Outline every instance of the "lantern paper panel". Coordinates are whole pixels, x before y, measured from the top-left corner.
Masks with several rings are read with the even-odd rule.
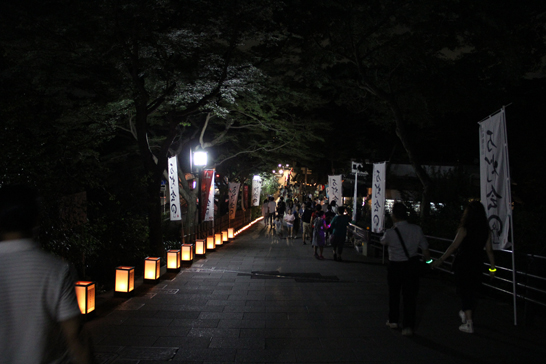
[[[155,280],[159,279],[160,275],[160,258],[158,257],[148,257],[145,259],[144,274],[144,279],[151,280]]]
[[[216,235],[215,233],[215,244],[216,246],[223,245],[222,233],[221,235],[221,233],[217,233]]]
[[[179,269],[180,267],[181,256],[181,252],[182,251],[174,249],[176,250],[168,250],[167,253],[167,269]]]
[[[206,249],[209,250],[213,250],[215,249],[215,245],[214,236],[208,236],[207,239],[207,244]]]
[[[181,260],[184,262],[191,262],[193,259],[193,244],[183,244],[181,247],[181,253],[182,255]]]
[[[227,231],[222,231],[222,241],[225,242],[223,243],[228,242],[228,231],[226,230]]]
[[[95,309],[95,283],[90,281],[79,281],[75,283],[75,287],[76,295],[79,307],[82,314],[88,314]]]
[[[197,239],[195,243],[195,254],[198,255],[205,255],[206,253],[206,246],[205,239]]]
[[[234,228],[228,228],[228,239],[233,239],[234,237]]]
[[[126,293],[130,292],[134,290],[134,267],[122,266],[116,267],[116,271],[115,292],[122,292]]]

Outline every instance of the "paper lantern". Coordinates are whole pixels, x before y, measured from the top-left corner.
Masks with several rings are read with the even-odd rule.
[[[87,281],[77,281],[75,284],[76,295],[79,307],[82,314],[88,314],[95,309],[95,282]]]
[[[155,280],[159,279],[160,275],[160,258],[158,257],[148,257],[145,259],[144,266],[144,279],[149,280]]]
[[[227,231],[222,231],[222,240],[224,243],[228,242],[228,231],[226,230]]]
[[[192,262],[193,260],[193,244],[182,244],[181,249],[181,258],[182,262]]]
[[[228,239],[233,239],[234,237],[234,228],[228,228]]]
[[[215,248],[214,236],[208,236],[207,239],[207,244],[206,249],[209,250],[214,250]]]
[[[215,244],[216,246],[223,245],[223,243],[222,234],[220,233],[216,233],[215,236]]]
[[[116,267],[116,271],[115,292],[129,293],[134,290],[134,267],[122,266]]]
[[[198,255],[205,255],[206,253],[206,246],[205,239],[197,239],[195,243],[195,254]]]
[[[167,253],[167,269],[173,270],[180,269],[181,252],[180,250],[168,250]]]

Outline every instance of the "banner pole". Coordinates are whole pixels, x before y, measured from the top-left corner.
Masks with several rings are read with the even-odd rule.
[[[353,202],[353,209],[352,218],[353,222],[356,222],[356,218],[357,214],[356,215],[357,201],[357,186],[358,172],[356,172],[355,175],[354,193]]]

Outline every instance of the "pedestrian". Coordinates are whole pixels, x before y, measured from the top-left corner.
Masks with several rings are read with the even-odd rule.
[[[284,197],[280,197],[278,202],[277,205],[277,214],[279,215],[280,219],[283,219],[285,211],[286,211],[286,204],[284,200]]]
[[[326,222],[327,225],[331,225],[330,224],[332,220],[336,215],[332,210],[331,206],[327,204],[325,206],[327,207],[326,211],[324,214],[324,218]],[[326,231],[326,240],[327,246],[332,244],[331,243],[329,238],[332,229],[329,227]]]
[[[82,339],[80,310],[76,299],[73,272],[67,263],[41,250],[37,242],[33,239],[33,231],[37,227],[39,215],[37,193],[32,189],[21,186],[3,186],[0,190],[0,363],[93,363],[90,346],[86,340]],[[29,277],[29,266],[32,271],[32,278]]]
[[[391,216],[394,226],[386,231],[381,240],[381,244],[387,246],[389,258],[388,267],[389,305],[389,317],[386,325],[392,328],[397,328],[400,324],[400,295],[402,295],[403,307],[402,335],[413,335],[416,321],[416,301],[419,288],[419,260],[418,250],[421,249],[426,260],[431,259],[427,241],[420,226],[408,223],[406,205],[397,201],[393,206]]]
[[[272,229],[274,226],[275,219],[276,213],[276,204],[272,196],[270,196],[269,198],[268,207],[269,225]]]
[[[319,209],[315,214],[315,218],[313,221],[313,239],[312,243],[314,250],[314,255],[317,259],[324,260],[323,253],[325,243],[325,231],[327,228],[326,222],[323,218],[323,212]],[[319,256],[318,251],[321,251]]]
[[[333,259],[342,262],[342,253],[346,238],[347,228],[350,222],[350,217],[345,214],[345,207],[341,206],[338,209],[338,214],[334,217],[328,227],[332,229],[331,240],[331,244],[333,248]]]
[[[267,199],[265,199],[261,208],[263,218],[264,226],[267,226],[269,214],[269,205],[268,207],[269,200]]]
[[[293,211],[295,219],[294,222],[294,238],[298,238],[298,234],[300,230],[301,222],[300,214],[301,208],[301,206],[298,202],[295,206]]]
[[[437,260],[433,262],[432,267],[436,267],[442,263],[456,251],[456,257],[452,266],[456,281],[457,291],[461,301],[461,308],[459,315],[462,322],[459,328],[462,332],[469,333],[474,333],[473,319],[473,315],[477,302],[477,292],[481,284],[481,280],[483,265],[483,252],[485,248],[490,265],[489,273],[492,280],[494,278],[496,270],[494,257],[491,240],[491,235],[484,206],[478,201],[472,201],[467,206],[463,214],[454,240],[443,255]]]
[[[275,234],[280,238],[282,238],[282,232],[283,228],[282,227],[282,221],[278,215],[275,219]]]
[[[295,220],[295,217],[293,212],[292,209],[288,209],[285,215],[284,216],[284,222],[286,223],[287,229],[287,238],[293,238],[293,228]]]
[[[311,223],[312,209],[308,208],[308,204],[304,203],[303,205],[302,203],[302,210],[300,216],[301,216],[302,224],[302,235],[303,245],[307,245],[306,244],[307,239],[312,240]]]

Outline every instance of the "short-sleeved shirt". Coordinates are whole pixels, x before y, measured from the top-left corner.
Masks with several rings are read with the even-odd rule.
[[[0,363],[63,363],[68,362],[66,345],[62,341],[60,322],[68,320],[80,315],[80,311],[76,300],[74,283],[75,277],[68,264],[55,257],[40,250],[37,244],[30,239],[0,241]]]
[[[348,227],[350,221],[350,217],[347,215],[337,215],[335,216],[334,216],[330,224],[333,230],[332,229],[332,234],[336,237],[344,238],[346,237],[347,229],[347,225]]]
[[[400,221],[395,223],[393,227],[387,230],[381,240],[381,244],[388,246],[389,261],[406,261],[408,260],[398,236],[395,230],[397,227],[403,239],[410,257],[417,256],[419,248],[422,250],[428,249],[428,243],[420,226],[406,222],[408,221]]]

